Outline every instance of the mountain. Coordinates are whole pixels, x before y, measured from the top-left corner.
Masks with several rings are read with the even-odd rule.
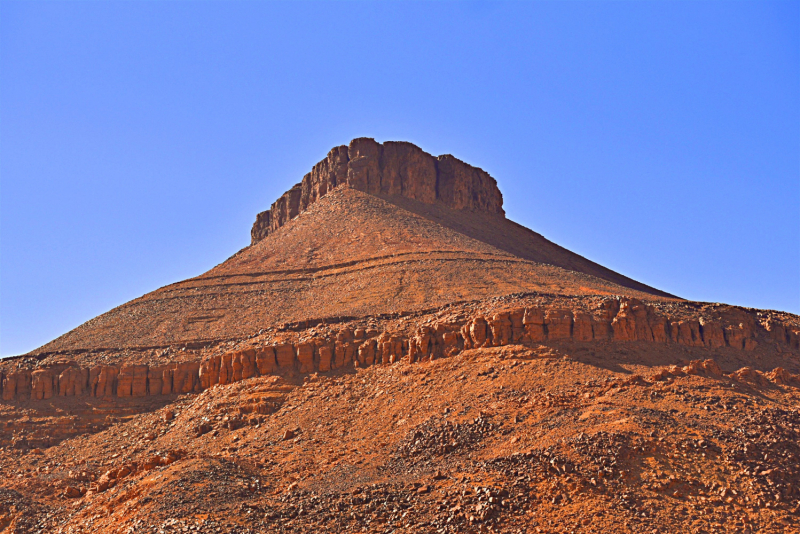
[[[11,532],[319,532],[567,532],[683,532],[695,530],[780,531],[794,524],[800,508],[800,414],[800,317],[787,313],[687,301],[621,275],[561,247],[506,218],[497,182],[486,172],[448,155],[435,157],[409,143],[356,139],[333,150],[254,221],[250,245],[204,274],[160,288],[97,317],[28,354],[0,361],[0,471],[10,474],[0,484],[0,530]]]

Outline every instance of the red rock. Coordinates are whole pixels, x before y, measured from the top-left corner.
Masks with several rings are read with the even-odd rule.
[[[133,365],[131,366],[123,366],[120,370],[117,380],[117,396],[122,397],[127,397],[132,396],[139,397],[147,395],[147,385],[148,367],[145,365]]]
[[[538,308],[527,308],[524,313],[523,322],[527,339],[531,342],[540,342],[546,340],[544,311]]]
[[[525,332],[523,319],[525,311],[522,307],[509,312],[509,318],[512,324],[512,340],[514,343],[518,343],[522,342]]]
[[[319,360],[319,371],[324,372],[330,371],[332,369],[333,357],[334,356],[333,349],[329,345],[325,344],[326,345],[322,345],[318,348]]]
[[[503,216],[502,196],[494,179],[481,169],[471,166],[449,155],[443,155],[436,158],[408,142],[387,142],[381,144],[369,138],[356,138],[347,146],[336,147],[294,186],[273,203],[269,210],[259,213],[251,230],[251,245],[255,244],[288,222],[334,188],[344,185],[372,194],[404,197],[427,204],[439,203],[456,210],[475,210]]]
[[[218,383],[221,385],[226,385],[232,383],[234,380],[234,374],[232,361],[233,359],[233,353],[226,353],[220,356],[220,362]]]
[[[590,314],[580,311],[574,312],[573,337],[575,341],[591,341],[593,338],[593,319]]]
[[[52,398],[54,391],[54,378],[52,371],[48,369],[36,369],[31,374],[31,400],[40,400]]]
[[[631,311],[628,305],[628,302],[623,302],[618,314],[611,323],[612,327],[614,340],[619,341],[632,341],[636,339],[636,317]]]
[[[200,389],[199,376],[199,372],[200,362],[183,362],[176,365],[173,370],[173,393],[189,393]]]
[[[89,374],[88,369],[82,369],[71,365],[62,371],[58,378],[59,392],[59,396],[79,396],[88,391],[88,380]]]
[[[766,373],[765,377],[774,383],[784,385],[788,385],[794,382],[794,375],[793,375],[781,367],[777,367],[773,371]]]
[[[743,382],[747,382],[759,384],[763,383],[763,379],[760,373],[750,367],[743,367],[729,376],[735,380]]]
[[[220,355],[216,355],[204,361],[200,364],[199,375],[200,382],[203,389],[207,389],[219,383],[221,359]]]
[[[31,391],[31,371],[23,369],[12,371],[4,376],[3,383],[3,400],[13,400],[16,398],[23,398],[30,397]]]
[[[271,374],[277,369],[277,366],[274,349],[271,347],[261,347],[256,353],[256,364],[259,374],[263,376]]]
[[[285,369],[294,368],[295,364],[295,358],[294,349],[291,344],[280,344],[275,346],[277,364],[280,369]]]
[[[545,322],[547,334],[547,338],[551,340],[570,339],[572,335],[573,314],[571,310],[561,309],[552,309],[545,312]]]
[[[714,348],[722,347],[726,346],[723,330],[722,326],[717,322],[704,318],[700,318],[700,333],[706,346]]]
[[[501,312],[493,315],[490,320],[489,324],[492,334],[492,346],[502,346],[507,345],[513,340],[512,325],[508,312]]]
[[[334,347],[334,368],[341,368],[345,366],[345,362],[346,358],[347,350],[349,343],[340,341],[336,341]]]
[[[161,366],[162,370],[162,395],[168,395],[173,393],[173,385],[174,371],[173,367],[169,365],[164,365],[166,366]]]
[[[231,378],[230,377],[231,382],[237,382],[243,380],[243,365],[241,357],[241,352],[235,352],[230,354]]]
[[[680,321],[670,325],[671,334],[673,337],[673,341],[688,346],[703,346],[704,344],[700,332],[700,325],[698,320],[691,319],[693,320]]]
[[[310,373],[314,372],[315,368],[314,356],[315,350],[315,343],[312,341],[297,343],[296,351],[297,349],[297,360],[299,361],[301,373]]]
[[[669,321],[663,316],[652,315],[648,317],[649,326],[652,334],[653,342],[664,343],[670,340],[669,325]]]
[[[469,334],[471,341],[471,347],[476,348],[491,346],[492,341],[489,337],[488,324],[485,318],[479,316],[472,320],[469,327]]]
[[[463,339],[458,332],[446,330],[442,334],[442,346],[443,344],[442,352],[445,357],[452,357],[460,351],[459,342]]]
[[[116,395],[116,382],[119,371],[117,367],[105,365],[101,365],[90,370],[90,388],[93,393],[93,396],[100,397],[104,396],[109,397]]]
[[[782,344],[787,343],[786,329],[784,325],[778,320],[772,317],[768,317],[764,322],[763,325],[770,337],[775,341]]]
[[[368,339],[358,347],[358,361],[361,366],[372,366],[375,362],[375,356],[377,344],[376,340],[372,339]]]

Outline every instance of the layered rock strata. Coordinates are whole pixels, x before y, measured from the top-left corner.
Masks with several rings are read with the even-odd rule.
[[[255,244],[304,211],[317,200],[335,188],[344,185],[375,195],[404,197],[427,204],[438,203],[455,210],[474,210],[504,216],[502,196],[495,181],[489,174],[450,155],[434,157],[409,142],[386,142],[381,144],[369,138],[356,138],[348,144],[336,147],[293,187],[274,202],[269,210],[259,213],[251,231],[251,244]]]
[[[800,328],[785,324],[771,317],[760,320],[757,315],[743,313],[741,322],[730,323],[701,316],[677,320],[661,314],[657,308],[635,299],[608,298],[591,311],[557,307],[521,307],[489,314],[479,314],[461,321],[437,322],[420,326],[413,332],[380,331],[376,328],[343,328],[333,335],[326,337],[300,332],[297,340],[230,352],[199,361],[160,365],[99,365],[86,369],[71,361],[52,362],[37,369],[14,369],[0,372],[3,400],[43,400],[58,396],[138,397],[199,392],[218,384],[224,385],[254,377],[289,372],[309,373],[400,362],[413,363],[454,356],[464,350],[511,345],[534,345],[544,342],[572,341],[583,342],[648,342],[714,349],[725,347],[751,352],[761,343],[772,343],[788,351],[800,351]]]

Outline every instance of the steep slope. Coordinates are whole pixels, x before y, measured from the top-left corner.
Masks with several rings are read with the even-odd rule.
[[[169,285],[101,315],[30,354],[0,362],[0,533],[334,532],[383,533],[590,532],[604,533],[797,532],[800,506],[800,317],[788,313],[682,300],[622,276],[554,244],[505,218],[499,189],[491,176],[450,156],[434,157],[409,144],[359,139],[337,148],[254,222],[251,245],[201,276]]]
[[[328,155],[340,163],[321,164],[271,208],[269,216],[260,215],[254,229],[254,243],[201,276],[161,288],[98,317],[33,352],[37,353],[98,349],[161,348],[180,343],[210,343],[250,336],[273,324],[323,318],[410,312],[455,302],[523,292],[553,293],[562,295],[613,294],[643,298],[672,297],[609,270],[556,245],[503,217],[501,194],[490,176],[449,156],[436,159],[407,143],[387,143],[394,155],[383,157],[388,147],[360,138]],[[347,180],[335,184],[335,174],[347,171]],[[380,163],[371,175],[369,153]],[[356,155],[342,164],[342,152]],[[321,167],[339,170],[322,173]]]

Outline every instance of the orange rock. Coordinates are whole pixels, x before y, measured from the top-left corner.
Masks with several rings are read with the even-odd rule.
[[[545,314],[545,322],[547,334],[547,338],[551,340],[570,339],[572,335],[573,315],[571,310],[561,309],[550,309]]]
[[[171,365],[166,365],[162,366],[162,395],[168,395],[173,393],[173,386],[174,370]]]
[[[11,372],[5,375],[3,381],[3,400],[13,400],[16,398],[23,398],[30,397],[31,391],[31,373],[29,370],[20,369]]]
[[[700,318],[700,333],[706,346],[714,348],[722,347],[726,346],[723,330],[722,326],[717,322],[704,318]]]
[[[218,383],[221,385],[226,385],[232,383],[234,380],[234,374],[232,361],[233,359],[233,353],[226,353],[220,356],[219,376]]]
[[[85,393],[88,389],[88,380],[89,374],[88,369],[83,369],[78,367],[70,366],[62,371],[58,378],[59,392],[59,396],[79,396]]]
[[[315,368],[314,356],[315,350],[315,343],[311,341],[298,343],[296,348],[297,352],[297,360],[299,361],[301,373],[310,373],[314,372]]]
[[[527,341],[534,342],[540,342],[546,340],[544,312],[538,308],[527,308],[524,313],[523,322],[527,339]]]
[[[765,374],[766,378],[773,382],[777,384],[786,385],[791,384],[794,380],[794,376],[790,373],[781,367],[777,367],[770,372]]]
[[[376,339],[369,339],[358,347],[358,361],[361,366],[372,366],[375,362],[375,356],[377,344]]]
[[[295,364],[295,355],[293,346],[290,344],[280,344],[275,346],[277,364],[280,369],[285,369],[294,368]]]
[[[763,323],[763,326],[771,338],[775,341],[782,344],[787,343],[786,328],[780,321],[772,317],[768,317]]]
[[[332,367],[333,355],[333,350],[328,344],[324,344],[318,348],[319,360],[319,371],[324,372],[330,371]]]
[[[512,325],[512,339],[513,343],[521,343],[525,332],[523,320],[525,311],[522,307],[509,312],[509,319]]]
[[[512,325],[508,312],[501,312],[493,315],[490,320],[489,323],[492,335],[492,346],[501,346],[508,345],[513,338]]]
[[[477,348],[491,346],[492,341],[489,337],[488,324],[484,317],[478,317],[474,318],[471,322],[469,328],[469,335],[472,341],[471,346]]]
[[[574,312],[573,337],[575,341],[591,341],[593,338],[593,319],[590,314],[580,311]]]
[[[134,365],[130,366],[123,366],[120,370],[117,380],[117,397],[125,397],[134,396],[138,397],[147,395],[147,386],[148,366],[144,365]]]
[[[743,367],[729,376],[735,380],[743,382],[749,382],[759,384],[763,383],[763,378],[759,372],[749,367]]]
[[[188,393],[200,390],[199,373],[200,362],[181,362],[174,366],[173,373],[173,393]]]
[[[237,382],[243,380],[243,370],[242,353],[239,351],[230,354],[231,376],[231,382]]]
[[[31,374],[31,400],[40,400],[52,398],[54,390],[54,378],[52,371],[48,369],[36,369]]]
[[[670,326],[671,335],[674,342],[688,346],[703,346],[704,344],[700,334],[700,328],[699,321],[695,320],[687,320],[685,321],[673,322]]]
[[[271,374],[277,369],[277,366],[274,349],[268,346],[259,349],[256,353],[256,364],[259,374],[263,376]]]
[[[648,318],[649,326],[652,334],[652,338],[654,342],[664,343],[670,340],[669,327],[669,322],[665,317],[656,315],[650,315]]]
[[[220,355],[216,355],[200,363],[199,376],[202,389],[207,389],[219,383],[219,379],[221,359]]]
[[[334,347],[334,368],[340,368],[344,367],[345,363],[346,350],[348,343],[346,342],[336,340]]]
[[[119,369],[114,366],[102,365],[97,368],[97,377],[95,387],[93,388],[94,396],[100,397],[104,396],[109,397],[115,396],[116,392],[116,387],[117,377],[119,373]]]

